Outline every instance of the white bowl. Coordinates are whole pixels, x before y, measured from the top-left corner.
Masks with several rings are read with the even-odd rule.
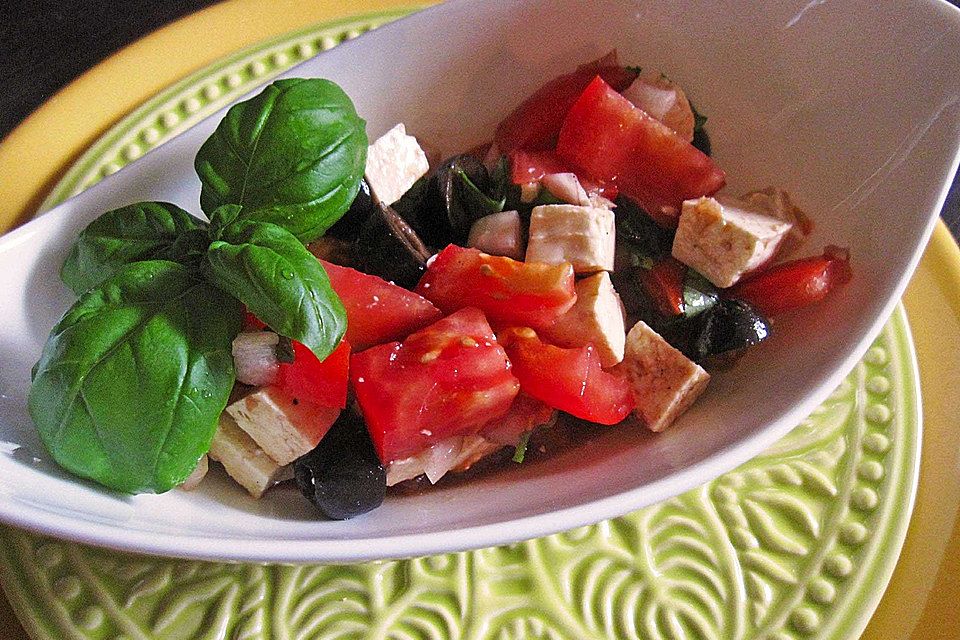
[[[138,552],[208,559],[292,562],[359,560],[416,555],[507,543],[613,517],[693,488],[759,453],[807,415],[856,363],[889,315],[917,263],[957,167],[960,136],[960,11],[938,0],[762,3],[740,0],[708,2],[524,0],[520,2],[454,0],[350,41],[295,68],[287,75],[331,77],[351,94],[373,137],[397,122],[452,153],[488,139],[499,118],[540,83],[616,47],[625,62],[663,71],[681,83],[708,118],[715,156],[728,173],[732,193],[773,183],[787,188],[818,223],[807,252],[818,252],[827,242],[851,247],[855,279],[827,302],[779,321],[775,338],[752,351],[735,369],[715,376],[708,392],[671,430],[655,437],[636,427],[602,430],[577,448],[536,464],[516,466],[416,495],[391,496],[379,510],[347,522],[317,521],[295,490],[280,490],[257,502],[223,478],[208,480],[198,492],[119,497],[58,470],[41,446],[25,409],[30,372],[49,330],[73,300],[56,273],[75,234],[99,212],[137,200],[170,200],[198,213],[199,183],[191,166],[195,152],[223,115],[215,115],[77,197],[0,239],[0,364],[0,520],[47,534]]]

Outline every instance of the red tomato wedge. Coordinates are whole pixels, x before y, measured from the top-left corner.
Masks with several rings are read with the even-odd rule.
[[[351,379],[359,405],[379,457],[385,463],[411,456],[448,437],[475,433],[490,420],[507,413],[519,389],[519,383],[512,373],[506,354],[497,341],[482,312],[474,308],[468,308],[457,312],[409,336],[406,340],[378,346],[353,355],[351,359]]]
[[[570,110],[562,126],[557,145],[558,156],[598,180],[616,183],[621,193],[631,197],[661,224],[675,226],[683,200],[713,194],[725,185],[725,174],[710,158],[670,129],[635,106],[600,77],[595,77]]]
[[[615,51],[601,59],[582,65],[575,71],[558,77],[545,84],[510,113],[498,126],[494,137],[494,141],[500,153],[507,153],[515,149],[548,149],[553,147],[567,112],[595,76],[600,75],[607,83],[620,90],[626,89],[637,76],[637,72],[619,66]]]
[[[502,330],[498,334],[513,366],[513,372],[519,380],[523,391],[551,406],[588,421],[607,425],[616,424],[625,418],[635,406],[627,379],[602,371],[599,357],[592,345],[579,348],[562,348],[544,343],[531,328],[514,328]]]
[[[372,275],[321,260],[333,288],[343,303],[347,316],[347,326],[345,338],[357,352],[375,345],[402,339],[411,333],[440,319],[443,315],[432,303],[417,294]]]
[[[726,296],[748,302],[765,315],[771,316],[812,304],[822,300],[834,287],[847,283],[852,277],[848,250],[828,245],[822,255],[799,259],[779,264],[740,282],[727,290]]]
[[[348,382],[348,371],[351,349],[351,345],[344,339],[337,348],[323,361],[318,360],[312,351],[299,342],[293,341],[294,363],[280,363],[275,385],[297,400],[325,406],[341,408],[346,406]]]
[[[521,185],[538,182],[546,175],[565,172],[578,173],[575,169],[560,159],[553,150],[530,151],[519,149],[510,152],[508,156],[512,183],[517,185]],[[610,183],[601,183],[586,175],[577,175],[579,181],[587,193],[594,193],[610,199],[615,199],[617,195],[617,186]]]
[[[683,299],[684,284],[687,268],[684,264],[673,258],[668,256],[656,262],[652,268],[648,270],[642,269],[637,272],[646,292],[654,302],[657,311],[668,317],[683,314],[684,297]]]
[[[493,325],[520,325],[538,328],[548,326],[573,306],[576,300],[573,267],[568,263],[553,265],[531,262],[520,262],[509,258],[489,255],[475,249],[449,245],[433,259],[415,291],[432,302],[446,313],[473,306],[480,308]]]

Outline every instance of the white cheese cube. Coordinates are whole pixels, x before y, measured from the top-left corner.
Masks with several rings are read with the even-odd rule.
[[[743,203],[731,200],[702,197],[684,201],[672,250],[673,257],[701,273],[717,287],[725,288],[733,285],[743,276],[762,266],[772,259],[793,225]]]
[[[339,409],[318,406],[307,402],[300,402],[274,387],[264,387],[228,406],[225,410],[236,422],[240,429],[247,433],[268,456],[281,465],[287,465],[315,448],[339,413]]]
[[[624,360],[618,369],[628,377],[636,404],[635,413],[647,427],[656,432],[662,431],[690,406],[706,387],[710,376],[706,371],[669,344],[641,320],[627,334]]]
[[[473,223],[468,236],[467,245],[492,255],[503,256],[522,261],[524,254],[524,250],[520,217],[517,211],[503,211],[485,216]]]
[[[399,123],[369,146],[366,160],[365,175],[369,185],[381,202],[388,205],[393,204],[421,177],[429,171],[429,163],[426,155],[414,137],[406,134],[404,125]]]
[[[224,413],[220,416],[218,428],[215,434],[208,454],[210,458],[221,463],[229,475],[255,498],[259,498],[268,489],[279,482],[292,478],[292,467],[279,465],[264,452],[247,433],[243,432],[229,414]]]
[[[541,332],[548,340],[564,347],[580,347],[592,343],[595,347],[604,368],[612,367],[624,359],[625,335],[624,308],[619,296],[614,288],[608,273],[604,271],[582,279],[575,284],[577,297],[575,305],[551,326]]]
[[[813,228],[813,222],[800,208],[793,203],[788,193],[780,188],[769,186],[763,189],[748,192],[740,196],[742,200],[781,220],[791,223],[793,226],[781,245],[779,252],[781,256],[791,253],[802,244]]]
[[[615,220],[613,211],[606,208],[581,206],[565,204],[536,206],[532,211],[526,255],[526,261],[556,264],[571,262],[576,273],[591,273],[602,270],[611,271],[614,265],[615,241]]]

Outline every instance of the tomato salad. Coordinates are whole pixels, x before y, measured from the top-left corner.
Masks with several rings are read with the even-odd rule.
[[[813,225],[783,190],[772,186],[737,196],[721,194],[726,174],[711,157],[704,121],[679,86],[661,73],[621,65],[613,53],[545,83],[501,121],[488,144],[437,163],[401,123],[350,157],[363,163],[339,185],[353,193],[321,221],[298,221],[278,204],[288,193],[264,195],[254,209],[230,190],[232,176],[217,154],[230,151],[227,143],[207,142],[196,160],[211,226],[180,217],[167,224],[184,237],[200,227],[204,239],[195,253],[177,253],[183,238],[148,256],[189,265],[245,306],[239,332],[228,333],[235,381],[200,454],[176,482],[98,474],[64,454],[63,466],[119,490],[165,490],[172,484],[193,488],[214,459],[254,497],[291,478],[324,515],[340,520],[379,507],[388,487],[424,477],[432,484],[449,472],[463,471],[494,452],[506,450],[521,464],[532,433],[555,425],[560,415],[617,428],[666,429],[707,387],[710,367],[729,362],[770,335],[773,317],[819,301],[851,277],[848,252],[832,246],[813,257],[792,258]],[[65,267],[64,279],[88,300],[91,290],[103,299],[106,275],[73,277],[70,265],[97,234],[87,230]],[[43,436],[46,407],[36,391],[57,362],[49,342],[31,390],[31,410]],[[273,292],[265,279],[250,285],[242,278],[266,274],[311,284],[303,290]],[[245,111],[263,107],[260,96],[233,108],[224,122],[242,130]],[[305,320],[279,308],[317,304]],[[253,259],[267,249],[280,256],[268,269]],[[138,220],[159,215],[142,205]],[[59,325],[50,341],[64,340]]]

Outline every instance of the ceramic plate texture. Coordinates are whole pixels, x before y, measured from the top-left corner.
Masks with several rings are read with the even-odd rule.
[[[6,361],[25,365],[4,370],[3,435],[11,454],[0,459],[4,495],[0,510],[7,520],[40,530],[118,547],[187,556],[288,560],[367,558],[461,548],[531,536],[611,516],[690,488],[755,453],[801,420],[839,381],[891,307],[926,235],[956,161],[957,104],[948,79],[959,75],[949,52],[957,43],[956,18],[945,5],[919,4],[888,34],[885,8],[818,6],[806,12],[770,10],[755,18],[757,32],[733,47],[717,24],[744,17],[749,8],[719,4],[693,22],[692,12],[667,4],[645,7],[642,16],[625,15],[614,7],[597,15],[595,26],[561,42],[546,42],[560,27],[557,13],[510,11],[502,4],[483,5],[484,23],[502,35],[520,19],[548,21],[530,37],[491,40],[482,34],[465,34],[475,58],[469,74],[450,73],[455,60],[438,47],[422,55],[416,84],[408,67],[367,68],[363,78],[346,74],[342,56],[367,55],[371,61],[387,37],[393,45],[419,41],[430,19],[467,9],[457,2],[341,47],[297,72],[332,76],[348,88],[375,134],[401,118],[428,138],[448,141],[448,151],[478,141],[508,106],[480,100],[480,95],[521,95],[540,79],[616,44],[622,55],[666,70],[685,84],[710,116],[717,157],[734,179],[734,189],[777,182],[792,190],[821,223],[815,243],[852,244],[859,276],[835,303],[784,323],[776,341],[718,380],[709,396],[674,431],[655,439],[633,431],[601,434],[575,454],[493,475],[468,486],[442,488],[428,494],[393,500],[373,515],[348,523],[316,523],[283,491],[256,506],[225,483],[213,484],[199,494],[123,499],[80,485],[46,464],[21,406],[27,371],[50,325],[68,301],[49,265],[58,264],[75,228],[112,203],[161,195],[195,209],[196,185],[188,180],[169,187],[170,176],[188,175],[192,152],[213,125],[203,124],[53,213],[3,239],[3,258],[20,279],[6,299],[29,302],[10,310],[11,342],[0,344]],[[817,62],[823,47],[864,51],[869,41],[896,47],[873,52],[851,76],[849,63],[835,70]],[[869,89],[880,124],[895,116],[910,127],[877,126],[869,140],[853,133],[864,111],[847,101]],[[901,50],[899,38],[933,28],[943,34],[923,51]],[[683,27],[701,36],[702,49],[682,51],[670,37]],[[927,83],[923,105],[904,98],[904,85],[920,74]],[[642,29],[643,39],[609,39],[641,18],[659,30]],[[890,64],[911,71],[891,85]],[[38,262],[27,255],[38,241],[47,249]],[[897,213],[897,229],[875,223]],[[377,92],[397,97],[388,104],[373,99]],[[836,29],[848,29],[850,37],[836,39]],[[846,83],[858,92],[834,92]],[[709,62],[723,58],[725,70]],[[424,99],[441,93],[443,102]]]

